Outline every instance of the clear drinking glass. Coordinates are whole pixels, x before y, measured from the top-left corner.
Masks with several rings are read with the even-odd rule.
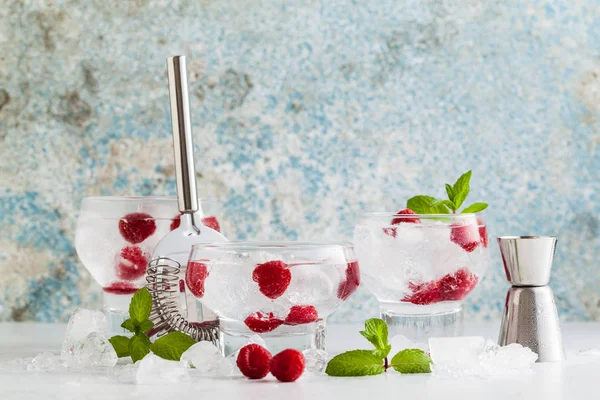
[[[489,262],[487,229],[480,216],[475,214],[425,215],[399,215],[392,213],[370,213],[361,216],[355,228],[354,241],[357,257],[360,263],[365,285],[377,298],[380,304],[381,318],[388,323],[391,335],[403,335],[414,341],[425,343],[430,336],[458,336],[463,334],[463,318],[462,305],[465,298],[474,288],[481,279]]]
[[[112,333],[125,333],[120,325],[128,316],[128,307],[133,293],[145,285],[146,268],[156,244],[167,234],[179,225],[179,214],[176,197],[88,197],[83,199],[78,219],[75,238],[75,247],[81,262],[103,289],[103,308],[108,317]],[[213,199],[200,199],[203,213],[202,222],[213,228],[220,229],[216,215],[219,204]]]
[[[356,290],[360,283],[360,273],[352,245],[344,242],[311,243],[293,242],[227,242],[215,244],[199,244],[194,246],[186,272],[187,287],[203,304],[218,315],[220,323],[220,342],[224,355],[230,355],[246,343],[251,336],[260,335],[265,341],[271,352],[277,352],[286,348],[295,348],[301,351],[308,349],[324,349],[325,329],[325,319]]]

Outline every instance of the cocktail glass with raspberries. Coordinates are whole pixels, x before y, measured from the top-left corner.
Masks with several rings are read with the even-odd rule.
[[[360,273],[352,245],[344,242],[311,243],[293,242],[228,242],[215,244],[201,244],[194,246],[186,272],[186,283],[192,293],[207,307],[218,315],[220,323],[220,340],[224,355],[230,355],[246,343],[254,335],[261,335],[271,352],[277,352],[287,348],[304,349],[324,349],[325,329],[325,319],[356,290],[360,283]]]
[[[103,289],[103,306],[109,317],[111,332],[123,332],[119,325],[127,318],[128,305],[134,292],[145,285],[146,268],[154,248],[159,241],[179,224],[179,213],[176,197],[88,197],[83,200],[77,223],[75,243],[78,256],[86,268]],[[219,204],[213,199],[200,199],[203,211],[202,222],[215,230],[220,230],[219,223],[215,215]]]
[[[462,305],[465,298],[475,287],[481,279],[488,264],[488,239],[486,226],[478,214],[415,215],[411,210],[403,210],[398,213],[373,213],[362,215],[355,228],[354,243],[366,287],[379,299],[381,316],[388,324],[391,334],[405,336],[412,340],[427,342],[428,337],[461,335],[463,331],[463,320]]]

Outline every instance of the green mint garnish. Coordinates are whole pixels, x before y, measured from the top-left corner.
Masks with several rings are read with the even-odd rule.
[[[353,350],[338,355],[329,361],[325,372],[331,376],[358,376],[377,375],[387,371],[390,367],[402,373],[417,373],[430,372],[430,367],[431,359],[422,351],[418,349],[410,349],[404,350],[395,355],[390,364],[387,357],[392,347],[388,342],[388,328],[386,322],[380,319],[374,318],[365,321],[365,330],[359,332],[376,348],[373,350]]]
[[[431,359],[425,352],[419,349],[405,349],[396,354],[391,361],[391,367],[395,369],[395,370],[404,374],[425,373],[430,373],[431,371],[430,367]]]
[[[448,199],[437,199],[430,196],[420,195],[410,198],[407,202],[406,207],[418,214],[443,214],[456,213],[463,204],[467,197],[470,191],[470,182],[472,171],[469,170],[458,178],[454,185],[445,184],[445,187]],[[488,203],[477,202],[463,209],[460,213],[476,213],[482,211],[488,207]]]
[[[196,343],[190,336],[181,332],[174,331],[169,333],[166,335],[159,338],[153,343],[150,346],[150,350],[156,355],[162,358],[169,360],[179,361],[183,353],[193,345]]]
[[[130,338],[123,336],[114,336],[108,340],[115,350],[118,357],[126,357],[130,356],[129,349],[129,344]]]
[[[149,320],[152,307],[152,297],[146,288],[142,288],[135,293],[130,303],[129,310],[130,318],[124,321],[120,326],[134,334],[131,338],[123,336],[114,336],[108,340],[115,350],[118,357],[130,357],[134,363],[142,359],[151,351],[158,356],[165,359],[179,361],[182,354],[190,347],[196,343],[190,336],[181,332],[171,332],[151,343],[147,334],[154,326],[153,322]]]
[[[383,373],[385,370],[382,358],[375,356],[372,351],[366,350],[353,350],[341,354],[334,357],[328,364],[325,373],[331,376],[358,376],[377,375]]]
[[[375,349],[372,353],[381,359],[385,358],[391,350],[391,346],[388,342],[388,329],[387,325],[383,320],[375,318],[365,321],[365,330],[359,333],[374,345]]]

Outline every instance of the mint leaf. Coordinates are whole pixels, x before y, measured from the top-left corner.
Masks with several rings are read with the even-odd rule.
[[[149,331],[154,327],[154,323],[148,319],[140,324],[138,328],[139,332],[139,333],[143,333],[145,334]]]
[[[388,328],[386,323],[382,320],[378,318],[373,318],[365,321],[365,330],[359,333],[375,346],[376,350],[373,354],[383,359],[389,354],[391,347],[388,342]]]
[[[131,358],[134,363],[144,358],[150,351],[150,341],[148,337],[142,334],[135,334],[130,340],[128,344],[128,348]]]
[[[196,343],[196,341],[186,334],[177,331],[173,331],[157,339],[154,343],[150,345],[150,348],[154,354],[164,359],[178,361],[180,360],[182,354],[190,347]]]
[[[472,204],[464,209],[463,209],[461,213],[476,213],[484,210],[488,207],[488,203],[478,202]]]
[[[108,339],[114,349],[116,353],[119,358],[123,357],[127,357],[130,355],[129,350],[129,344],[130,338],[123,336],[113,336],[112,338]]]
[[[121,326],[122,327],[127,330],[135,333],[137,328],[138,328],[139,324],[135,321],[130,318],[129,318],[122,323]]]
[[[453,187],[450,185],[449,184],[445,184],[446,191],[448,196],[448,199],[453,202],[454,202],[454,194]]]
[[[336,356],[328,362],[325,372],[331,376],[358,376],[377,375],[384,372],[384,367],[382,359],[373,355],[371,351],[367,350],[353,350]]]
[[[419,349],[405,349],[396,354],[391,361],[391,365],[395,370],[404,374],[425,373],[431,372],[430,366],[431,358],[423,351]]]
[[[457,209],[461,206],[468,195],[470,191],[470,180],[473,171],[469,170],[458,178],[456,182],[453,187],[453,194],[454,196],[453,201]]]
[[[436,207],[440,205],[444,206],[448,208],[453,211],[457,210],[456,209],[456,207],[452,201],[446,199],[444,200],[438,200],[431,204],[431,207]]]
[[[152,306],[152,298],[150,294],[146,288],[142,288],[135,293],[131,301],[129,308],[129,312],[130,318],[140,324],[149,319],[150,314]]]
[[[431,204],[437,201],[435,198],[428,196],[421,195],[410,198],[407,202],[407,206],[406,207],[412,210],[418,214],[448,214],[449,212],[445,206],[441,205],[436,206],[432,208]]]

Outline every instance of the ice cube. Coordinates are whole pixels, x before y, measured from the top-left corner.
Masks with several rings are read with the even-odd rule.
[[[186,362],[165,360],[149,352],[140,362],[136,363],[137,367],[136,380],[137,384],[154,384],[175,383],[180,381],[188,376],[188,370],[186,366]]]
[[[513,343],[502,347],[498,346],[488,347],[481,357],[481,365],[482,369],[479,375],[488,376],[492,376],[503,375],[528,369],[534,364],[539,356],[528,348],[519,344]]]
[[[305,367],[306,371],[313,373],[322,373],[327,365],[328,357],[328,353],[322,350],[318,349],[307,349],[302,352],[305,357]]]
[[[189,366],[193,366],[198,374],[209,376],[219,376],[219,377],[232,375],[234,367],[232,361],[228,358],[224,358],[221,354],[220,350],[210,342],[206,341],[201,341],[192,346],[185,352],[181,355],[181,361],[187,362]]]
[[[419,343],[413,342],[404,336],[402,335],[396,335],[389,340],[390,345],[391,343],[392,348],[390,352],[390,356],[392,357],[399,352],[405,349],[419,349],[425,351],[429,350],[427,344],[423,343]]]
[[[73,340],[67,337],[63,343],[63,350],[61,354],[61,359],[68,366],[73,368],[84,367],[111,367],[115,366],[118,360],[117,354],[104,333],[96,332],[91,332],[82,340]]]
[[[329,301],[337,293],[337,289],[340,281],[340,272],[335,268],[324,268],[318,265],[313,265],[304,264],[291,266],[292,274],[292,279],[284,295],[289,302],[288,305],[305,304],[317,304]],[[343,271],[347,268],[344,264]]]
[[[65,365],[61,359],[60,355],[48,352],[44,352],[39,354],[33,358],[26,368],[29,371],[43,371],[50,372],[64,369]]]
[[[486,340],[482,337],[463,337],[447,337],[429,338],[430,357],[437,368],[465,368],[477,364],[486,347]]]
[[[138,370],[139,363],[133,364],[129,362],[123,363],[118,363],[115,367],[108,370],[111,377],[119,382],[128,383],[135,383],[136,379],[137,370]]]
[[[71,316],[68,323],[65,338],[76,342],[84,340],[90,333],[97,332],[107,334],[108,324],[106,316],[101,311],[97,311],[86,309],[77,309]]]

